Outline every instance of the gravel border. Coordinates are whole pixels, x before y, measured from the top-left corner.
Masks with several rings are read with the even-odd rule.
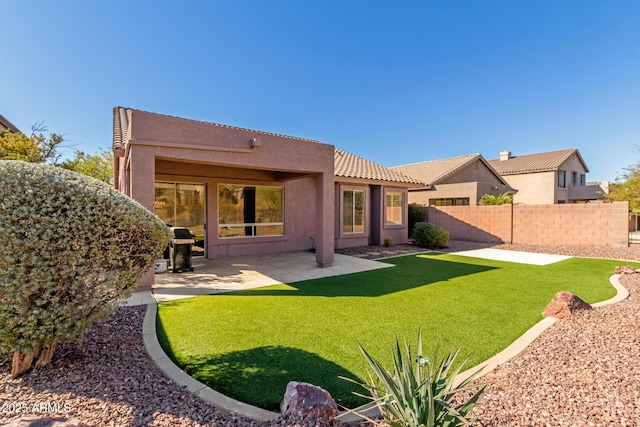
[[[484,419],[486,427],[563,425],[572,426],[635,426],[640,418],[640,336],[637,325],[640,308],[640,274],[623,276],[619,280],[630,291],[630,297],[621,303],[588,311],[558,322],[519,355],[481,380],[491,382],[474,414]],[[0,425],[26,417],[48,417],[59,420],[70,419],[70,425],[109,426],[303,426],[316,424],[290,419],[262,423],[237,416],[206,403],[172,382],[159,371],[144,350],[142,338],[142,323],[146,306],[120,308],[106,321],[95,326],[82,342],[60,344],[50,365],[14,380],[10,378],[10,359],[0,359]],[[442,250],[448,252],[486,247],[640,261],[640,248],[582,247],[545,247],[514,245],[489,245],[472,242],[452,241]]]

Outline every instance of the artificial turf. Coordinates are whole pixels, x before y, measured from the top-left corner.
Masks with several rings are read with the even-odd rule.
[[[541,312],[557,291],[569,291],[591,303],[611,298],[616,293],[608,280],[619,261],[573,258],[546,266],[537,266],[487,260],[443,254],[405,256],[388,260],[394,267],[366,272],[167,302],[158,305],[157,331],[160,343],[169,356],[190,375],[213,388],[233,398],[268,409],[277,410],[287,384],[291,380],[311,383],[327,389],[338,403],[351,408],[367,402],[351,393],[358,387],[337,377],[344,376],[360,380],[368,378],[368,368],[357,346],[358,342],[388,366],[391,362],[391,346],[396,336],[415,346],[419,328],[422,332],[425,354],[432,354],[437,345],[443,353],[462,346],[462,354],[471,354],[470,367],[482,362],[502,350],[542,318]]]

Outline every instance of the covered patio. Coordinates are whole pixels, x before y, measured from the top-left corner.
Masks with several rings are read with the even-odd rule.
[[[279,253],[232,257],[213,259],[197,258],[193,259],[194,272],[174,273],[167,272],[155,275],[155,283],[150,291],[137,292],[127,301],[127,305],[135,305],[162,302],[202,295],[248,289],[282,283],[292,283],[300,281],[392,267],[390,264],[335,253],[334,264],[329,268],[317,268],[315,253],[308,251],[297,251]]]

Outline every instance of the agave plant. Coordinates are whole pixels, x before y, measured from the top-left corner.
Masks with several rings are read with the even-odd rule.
[[[358,393],[356,395],[369,399],[377,406],[384,421],[375,420],[365,415],[361,408],[350,411],[377,425],[384,423],[392,427],[453,427],[470,425],[480,420],[466,416],[476,404],[487,384],[469,384],[480,373],[480,369],[457,384],[453,382],[469,359],[469,356],[460,364],[456,366],[455,360],[459,353],[459,349],[438,360],[438,349],[435,353],[432,362],[422,356],[422,338],[420,332],[418,338],[417,355],[413,357],[409,345],[405,342],[404,353],[396,336],[393,354],[393,372],[388,371],[359,344],[360,349],[374,373],[365,384],[348,378],[344,379],[360,385],[369,392],[369,396]],[[478,389],[466,402],[456,403],[453,398],[459,393]]]

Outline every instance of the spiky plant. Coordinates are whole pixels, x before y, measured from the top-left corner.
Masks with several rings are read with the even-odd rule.
[[[383,421],[373,419],[363,414],[361,408],[351,411],[377,425],[385,423],[392,427],[454,427],[470,425],[480,420],[468,417],[468,414],[476,404],[487,384],[469,384],[481,371],[477,371],[456,385],[455,380],[462,368],[468,362],[469,356],[457,367],[455,361],[461,349],[455,351],[440,359],[436,349],[432,362],[422,356],[422,338],[419,332],[417,351],[415,359],[407,342],[403,353],[397,337],[393,354],[393,372],[388,371],[378,360],[373,357],[359,344],[359,348],[373,371],[368,382],[362,383],[348,378],[344,379],[360,385],[368,391],[369,395],[354,393],[370,400],[379,408]],[[460,393],[478,389],[469,399],[461,403],[456,403],[454,397]]]

